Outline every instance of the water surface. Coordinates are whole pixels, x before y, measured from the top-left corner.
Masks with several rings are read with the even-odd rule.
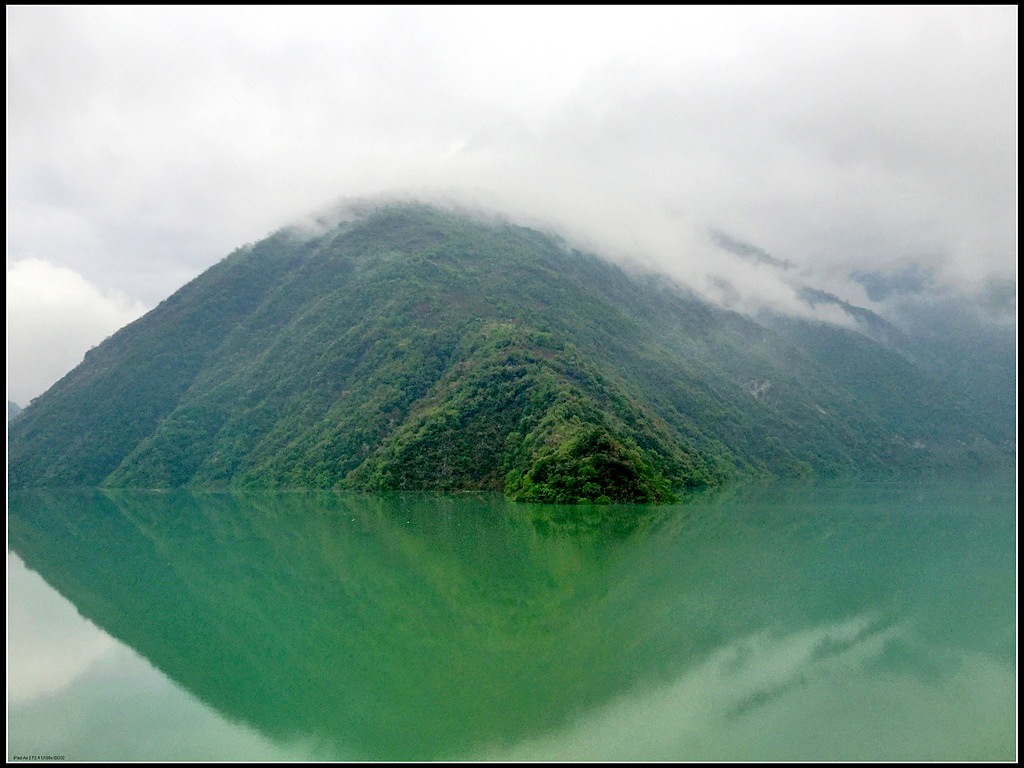
[[[668,507],[564,507],[509,504],[499,497],[370,496],[322,493],[22,492],[9,499],[8,756],[61,755],[70,760],[526,759],[531,760],[1011,760],[1016,756],[1015,491],[1013,479],[994,481],[739,488]]]

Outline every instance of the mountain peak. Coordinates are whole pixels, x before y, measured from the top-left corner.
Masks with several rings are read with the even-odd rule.
[[[860,334],[815,335],[797,320],[799,332],[766,326],[673,289],[667,282],[640,279],[597,257],[569,249],[555,237],[504,221],[416,203],[352,206],[239,249],[91,352],[82,364],[36,401],[10,427],[9,480],[12,485],[228,486],[348,488],[378,490],[502,491],[514,499],[547,502],[665,502],[683,490],[746,476],[829,476],[978,463],[1007,453],[999,435],[978,427],[934,377],[900,354]],[[753,397],[750,381],[773,382]],[[870,365],[853,376],[844,365]]]

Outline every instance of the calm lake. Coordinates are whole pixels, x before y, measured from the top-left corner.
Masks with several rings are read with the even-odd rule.
[[[47,755],[77,760],[1009,760],[1016,758],[1016,492],[1013,478],[986,481],[741,487],[666,507],[565,507],[511,504],[496,496],[371,496],[321,493],[21,492],[9,496],[8,611],[8,758]]]

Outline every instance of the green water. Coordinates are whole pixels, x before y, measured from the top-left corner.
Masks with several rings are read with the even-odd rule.
[[[510,504],[497,497],[368,496],[327,494],[222,494],[115,492],[22,492],[9,497],[8,614],[8,759],[47,754],[73,760],[1014,760],[1016,753],[1016,485],[1009,481],[743,488],[669,507],[549,507]]]

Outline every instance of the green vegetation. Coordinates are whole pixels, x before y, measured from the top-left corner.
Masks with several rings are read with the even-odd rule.
[[[766,324],[710,306],[657,277],[632,275],[540,232],[415,205],[394,205],[313,236],[285,230],[237,251],[88,354],[80,365],[9,424],[9,485],[40,486],[351,488],[368,490],[499,491],[518,501],[667,503],[686,490],[715,486],[737,477],[824,477],[967,469],[1013,458],[1014,444],[978,402],[952,392],[939,377],[905,355],[854,332],[796,320]]]
[[[541,451],[525,474],[512,470],[507,478],[506,491],[513,500],[564,504],[581,503],[610,503],[614,501],[642,503],[656,503],[674,499],[665,479],[656,475],[637,449],[616,440],[603,428],[573,423],[568,434],[559,435],[561,440]]]

